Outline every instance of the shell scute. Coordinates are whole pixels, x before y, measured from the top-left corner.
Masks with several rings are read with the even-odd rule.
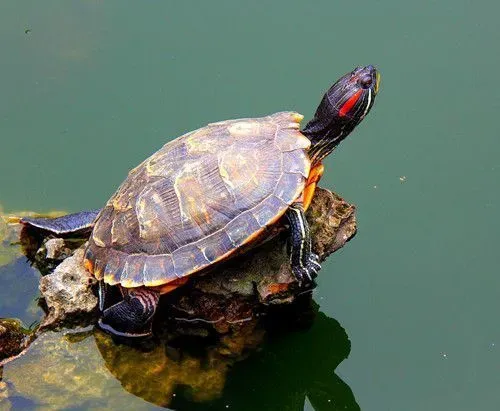
[[[167,282],[176,280],[178,277],[176,273],[173,260],[171,255],[156,255],[152,256],[146,256],[142,270],[143,280],[143,284],[149,286],[156,286],[161,285]]]
[[[196,244],[197,248],[201,251],[209,263],[212,263],[218,259],[219,257],[231,252],[234,248],[234,246],[231,239],[228,235],[225,230],[222,230],[209,237],[201,239]]]
[[[111,281],[115,283],[119,282],[119,275],[123,266],[120,261],[119,257],[115,253],[111,253],[107,258],[106,264],[103,271],[101,278],[104,278],[107,283],[106,279],[112,279]]]
[[[294,151],[283,152],[283,171],[289,173],[294,173],[301,174],[305,178],[309,177],[310,169],[310,161],[305,152],[301,150],[294,150]]]
[[[230,222],[224,229],[231,241],[234,247],[237,247],[244,243],[246,239],[258,231],[263,228],[259,223],[254,216],[251,211],[248,211],[243,213]]]
[[[305,137],[299,130],[289,129],[280,129],[276,135],[275,142],[281,151],[286,152],[297,150],[307,150],[311,144],[310,140]]]
[[[174,264],[176,272],[184,273],[196,270],[209,264],[210,263],[204,254],[192,243],[173,252],[172,257]]]
[[[280,178],[275,191],[275,196],[282,200],[285,204],[291,204],[300,194],[303,190],[305,182],[303,175],[292,173],[284,173]]]

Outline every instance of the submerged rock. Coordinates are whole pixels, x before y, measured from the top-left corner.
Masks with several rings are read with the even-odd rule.
[[[23,327],[20,321],[13,319],[0,319],[0,366],[6,360],[17,356],[23,352],[28,346],[32,338],[32,333]]]
[[[66,334],[62,332],[45,332],[33,343],[27,353],[4,367],[3,380],[9,387],[8,397],[0,406],[0,410],[5,403],[6,409],[49,409],[53,410],[72,409],[132,409],[142,410],[149,409],[144,402],[130,395],[125,395],[120,385],[103,365],[103,361],[95,345],[92,334],[84,334],[84,338],[72,338],[72,334]]]

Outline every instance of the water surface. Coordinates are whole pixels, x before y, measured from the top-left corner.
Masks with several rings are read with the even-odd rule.
[[[392,0],[361,2],[317,2],[275,1],[271,4],[227,1],[134,3],[87,1],[3,1],[0,6],[0,41],[3,59],[0,68],[0,204],[5,211],[62,209],[69,211],[100,207],[132,168],[171,138],[212,121],[292,109],[310,117],[329,83],[357,65],[376,64],[382,73],[381,91],[372,113],[352,136],[326,161],[326,174],[321,185],[333,189],[358,206],[359,232],[355,240],[326,263],[315,293],[323,318],[335,319],[346,331],[352,347],[349,355],[340,365],[329,363],[331,379],[321,379],[328,391],[340,381],[352,390],[354,402],[366,410],[495,409],[500,401],[498,390],[500,355],[498,248],[500,189],[500,130],[498,118],[497,68],[500,64],[498,16],[500,5],[492,1],[399,2]],[[37,312],[20,310],[36,297],[32,275],[19,261],[1,269],[0,316],[18,316],[28,323],[37,319]],[[242,360],[228,376],[226,393],[236,406],[258,400],[244,381],[267,380],[268,369]],[[273,362],[274,380],[305,379],[309,368],[325,366],[320,356],[302,362],[304,354],[273,356],[273,347],[263,349],[261,363]],[[97,388],[102,378],[109,379],[102,406],[154,408],[123,389],[96,358],[95,367],[99,376],[88,382]],[[41,374],[29,387],[6,368],[2,379],[24,393],[18,406],[38,408],[36,386],[45,391],[51,387]],[[296,398],[287,409],[328,409],[330,403],[323,404],[305,394],[302,386],[291,383],[288,390],[275,393],[280,399],[288,395]],[[8,297],[15,277],[23,290],[18,308]],[[328,340],[328,331],[320,327],[310,331],[320,346]],[[91,336],[71,348],[95,353]],[[282,350],[294,350],[294,335],[280,342]],[[262,409],[273,409],[286,402],[266,402],[262,395]]]

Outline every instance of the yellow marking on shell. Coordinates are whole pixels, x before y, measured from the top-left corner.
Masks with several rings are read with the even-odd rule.
[[[201,198],[193,196],[188,196],[186,200],[188,204],[189,213],[194,221],[195,221],[199,224],[210,224],[211,218],[210,220],[210,215],[206,207],[206,205]],[[203,219],[201,218],[203,215]]]
[[[104,242],[97,236],[95,230],[94,230],[92,234],[92,238],[95,244],[100,247],[104,247],[106,246]]]
[[[256,121],[241,121],[231,125],[228,128],[228,130],[232,136],[237,137],[242,137],[250,135],[258,135],[260,127],[260,123]]]
[[[166,279],[168,280],[158,280],[146,282],[144,285],[145,285],[148,287],[157,287],[162,286],[176,280],[170,280]],[[126,285],[125,287],[127,287]]]
[[[111,274],[105,274],[103,280],[106,283],[110,285],[115,285],[120,283],[121,284],[120,282],[116,281],[113,275],[113,273],[109,273]],[[96,276],[96,278],[100,279],[102,278],[100,278]]]
[[[164,155],[165,151],[163,149],[153,154],[149,159],[148,159],[143,162],[143,167],[145,168],[147,176],[163,176],[170,173],[172,170],[172,164],[164,161]]]
[[[111,205],[115,210],[123,212],[124,211],[130,210],[132,207],[130,204],[129,198],[124,199],[126,195],[128,197],[130,196],[125,193],[122,194],[122,195],[115,197],[111,203]]]
[[[98,263],[97,265],[97,261],[98,261],[97,259],[93,268],[94,269],[93,274],[97,279],[101,279],[103,276],[103,271],[101,267],[100,268]]]
[[[150,192],[150,197],[149,195],[150,202],[146,201],[144,197],[140,197],[136,204],[136,215],[140,216],[139,223],[140,236],[142,239],[155,241],[157,239],[159,227],[158,222],[158,215],[156,211],[157,209],[161,209],[162,205],[162,200],[157,192]],[[156,205],[152,205],[151,202],[154,203]]]
[[[300,133],[296,135],[297,141],[297,148],[306,149],[306,150],[310,148],[311,144],[311,141],[301,133]]]
[[[219,164],[218,166],[220,175],[225,184],[227,184],[230,188],[234,190],[235,187],[230,179],[230,177],[227,169],[224,165],[224,162],[219,160]]]
[[[214,144],[213,137],[209,135],[202,129],[193,133],[186,138],[185,142],[187,149],[190,153],[214,153],[218,148],[217,144]]]
[[[126,288],[135,288],[143,285],[142,283],[134,282],[133,280],[129,279],[125,279],[120,282],[120,285]]]
[[[278,112],[268,117],[270,120],[272,122],[279,125],[280,128],[290,128],[297,129],[299,128],[299,124],[303,117],[300,113],[294,112]]]
[[[146,172],[149,176],[151,176],[155,175],[158,168],[156,165],[156,163],[152,161],[149,161],[145,164]]]
[[[183,221],[187,223],[194,221],[199,225],[210,224],[210,214],[205,203],[204,188],[196,177],[194,172],[190,173],[182,173],[177,176],[174,183],[174,190],[178,199],[179,207]]]
[[[299,131],[285,130],[279,130],[277,135],[275,141],[280,150],[285,152],[299,149],[308,150],[311,145],[311,141],[306,137]]]
[[[174,190],[176,194],[179,201],[179,205],[183,218],[190,219],[189,213],[184,212],[182,202],[183,198],[186,198],[186,193],[189,200],[192,196],[188,194],[194,193],[195,195],[196,186],[200,186],[195,176],[197,175],[198,169],[198,164],[186,164],[181,171],[177,176],[174,182]]]
[[[144,162],[140,164],[133,168],[128,172],[128,176],[131,176],[137,172],[141,169],[144,163]]]
[[[259,179],[258,179],[256,174],[253,174],[251,180],[257,187],[259,184]]]

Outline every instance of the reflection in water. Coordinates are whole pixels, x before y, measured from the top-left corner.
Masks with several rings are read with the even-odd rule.
[[[350,343],[344,330],[337,321],[318,311],[318,306],[308,300],[284,313],[282,309],[260,320],[254,320],[232,326],[230,333],[217,337],[198,337],[164,338],[136,347],[114,342],[109,335],[95,331],[95,341],[108,369],[120,382],[127,391],[154,404],[181,410],[192,410],[223,409],[227,406],[239,410],[268,410],[303,409],[306,397],[315,410],[331,409],[354,410],[359,409],[351,390],[333,371],[350,353]],[[304,313],[304,303],[311,305]]]
[[[41,319],[43,312],[38,305],[38,290],[39,276],[38,272],[29,265],[24,257],[19,257],[9,264],[4,266],[0,267],[0,318],[16,318],[22,320],[25,326],[29,326]]]
[[[13,224],[6,224],[7,217],[0,213],[0,318],[16,318],[22,320],[27,327],[40,319],[43,313],[39,307],[37,299],[38,294],[39,273],[28,263],[26,258],[23,254],[23,249],[19,241],[20,235],[20,226]]]

